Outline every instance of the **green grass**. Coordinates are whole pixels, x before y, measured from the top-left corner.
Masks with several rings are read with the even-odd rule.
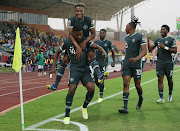
[[[12,70],[12,67],[0,67],[0,73],[4,73],[15,72],[13,68]]]
[[[178,87],[180,84],[179,77],[180,79],[180,71],[174,73],[174,84],[173,99],[172,103],[167,102],[168,92],[168,87],[166,78],[164,82],[165,87],[164,92],[164,98],[166,102],[163,104],[157,104],[156,101],[159,98],[157,86],[157,79],[149,83],[142,86],[144,99],[142,107],[139,111],[135,109],[138,100],[138,96],[135,88],[130,91],[128,107],[129,113],[127,114],[119,114],[118,109],[123,107],[122,94],[103,101],[103,103],[90,106],[88,108],[89,120],[84,120],[81,115],[81,110],[71,113],[71,120],[86,125],[90,131],[117,131],[121,130],[130,131],[145,131],[143,130],[150,131],[154,130],[163,131],[176,131],[180,129],[179,121],[180,121],[179,113],[180,107],[180,94],[179,96],[180,88]],[[27,127],[47,119],[54,116],[61,114],[65,112],[65,98],[67,94],[67,89],[59,92],[46,96],[24,105],[25,121],[25,127]],[[21,125],[20,108],[17,108],[1,116],[0,117],[0,130],[5,131],[21,131]],[[123,87],[122,78],[117,78],[105,81],[105,86],[104,97],[112,95],[122,91]],[[52,121],[48,123],[37,128],[50,129],[73,130],[79,130],[78,126],[72,124],[68,125],[63,125],[62,122]],[[76,91],[73,102],[72,109],[79,107],[83,104],[85,98],[86,90],[83,86],[79,86]],[[143,73],[142,83],[146,82],[152,79],[156,78],[155,71],[152,71]],[[98,98],[99,89],[97,87],[92,101],[96,101]],[[132,79],[131,81],[131,87],[135,86]],[[180,68],[175,68],[175,70],[180,69]],[[62,117],[58,119],[64,119]]]

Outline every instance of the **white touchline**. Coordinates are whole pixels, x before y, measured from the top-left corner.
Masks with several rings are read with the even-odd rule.
[[[38,130],[40,129],[35,129],[38,127],[47,123],[51,121],[55,121],[56,118],[56,121],[58,117],[59,118],[65,115],[65,113],[61,113],[63,114],[60,114],[56,116],[50,118],[38,123],[33,125],[26,128],[24,129],[27,130]],[[105,100],[121,94],[124,92],[122,90],[121,92],[114,94],[104,98],[102,99]],[[154,78],[154,79],[148,81],[141,84],[142,85],[149,83],[157,79],[158,78]],[[79,108],[76,108],[72,110],[71,109],[71,113],[72,113],[81,109],[81,107],[77,107]],[[93,101],[95,102],[91,102],[88,106],[91,106],[97,103],[97,101]],[[56,131],[61,131],[59,130],[46,129],[42,129],[44,130],[51,131],[49,130]],[[132,88],[129,89],[131,90],[135,88],[136,87],[132,87]],[[180,69],[175,71],[174,72],[180,71]]]

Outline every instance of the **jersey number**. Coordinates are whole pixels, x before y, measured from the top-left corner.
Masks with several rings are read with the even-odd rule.
[[[75,55],[76,52],[74,48],[72,47],[71,46],[69,50],[70,52],[70,53]]]
[[[170,76],[171,78],[173,74],[173,70],[171,70],[170,72]]]
[[[136,75],[141,75],[141,69],[136,69]]]

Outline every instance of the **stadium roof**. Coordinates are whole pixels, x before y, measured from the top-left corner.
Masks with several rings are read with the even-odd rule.
[[[85,14],[90,16],[94,19],[101,20],[109,20],[116,14],[121,10],[125,8],[129,8],[143,1],[147,1],[145,0],[1,0],[0,3],[1,6],[6,6],[18,8],[31,9],[40,11],[44,11],[48,12],[48,17],[57,18],[69,18],[69,17],[74,15],[74,4],[78,2],[83,2],[86,6],[85,10]]]

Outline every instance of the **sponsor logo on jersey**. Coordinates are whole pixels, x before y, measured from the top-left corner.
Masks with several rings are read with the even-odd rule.
[[[87,30],[88,28],[87,24],[86,26],[85,24],[83,27],[84,30]]]

